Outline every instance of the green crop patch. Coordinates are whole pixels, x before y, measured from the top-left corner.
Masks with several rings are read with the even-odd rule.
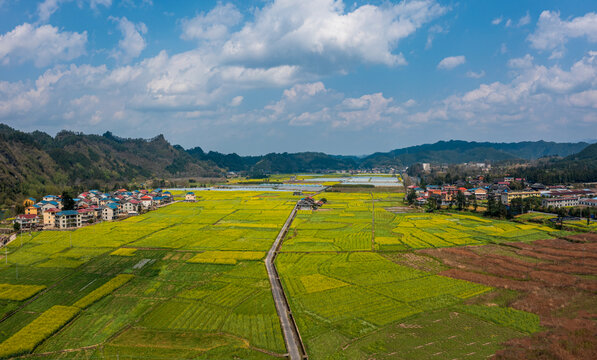
[[[43,285],[22,285],[4,284],[0,284],[0,299],[5,300],[22,301],[27,299],[38,293],[40,291],[47,287]]]
[[[9,338],[0,344],[0,357],[7,357],[26,353],[31,351],[39,344],[54,333],[77,315],[80,309],[75,307],[59,306],[55,306],[46,311],[30,323],[21,329]]]

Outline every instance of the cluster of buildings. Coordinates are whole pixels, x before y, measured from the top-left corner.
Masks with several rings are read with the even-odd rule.
[[[414,190],[417,196],[416,201],[417,205],[423,205],[432,197],[436,199],[438,204],[447,205],[454,203],[459,192],[463,193],[469,200],[483,201],[491,197],[496,200],[500,200],[504,204],[508,206],[515,199],[522,199],[532,197],[536,197],[541,198],[542,207],[548,208],[550,207],[555,208],[576,206],[597,207],[597,189],[570,189],[563,185],[551,186],[548,187],[538,183],[532,184],[526,182],[526,179],[521,178],[505,177],[491,184],[483,182],[483,177],[481,176],[475,179],[470,179],[466,182],[460,182],[453,185],[446,185],[442,186],[430,185],[423,189],[417,186],[409,186],[408,188]],[[521,190],[512,190],[514,182],[518,185],[522,184],[525,188]]]
[[[120,189],[111,193],[104,193],[97,190],[91,190],[81,193],[74,200],[74,209],[64,209],[64,202],[60,195],[46,195],[39,201],[33,198],[29,198],[24,201],[25,213],[16,216],[14,222],[19,224],[22,229],[42,228],[47,229],[67,229],[76,228],[102,220],[111,221],[119,218],[137,215],[141,212],[150,210],[173,201],[173,197],[170,192],[157,189],[152,191],[144,190],[127,191],[126,189]]]

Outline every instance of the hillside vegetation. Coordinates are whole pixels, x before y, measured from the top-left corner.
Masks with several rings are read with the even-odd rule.
[[[21,194],[29,195],[45,191],[57,193],[61,187],[83,186],[96,187],[157,177],[192,176],[221,176],[222,170],[210,163],[193,158],[180,147],[169,144],[162,135],[149,140],[139,139],[125,139],[114,136],[108,132],[101,136],[62,131],[54,137],[42,132],[25,133],[0,124],[0,203]]]

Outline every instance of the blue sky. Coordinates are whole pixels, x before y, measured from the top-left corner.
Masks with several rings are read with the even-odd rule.
[[[108,130],[120,136],[149,138],[161,133],[174,144],[246,155],[272,152],[321,151],[337,154],[363,154],[449,139],[504,142],[533,140],[574,141],[597,138],[597,3],[590,1],[383,1],[295,0],[255,1],[61,0],[32,1],[0,0],[0,121],[24,131],[43,130],[53,135],[63,129],[100,134]]]

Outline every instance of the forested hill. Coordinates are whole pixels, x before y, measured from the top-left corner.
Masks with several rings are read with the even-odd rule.
[[[562,159],[547,159],[539,162],[533,166],[520,169],[516,169],[514,173],[519,176],[524,177],[534,182],[547,183],[592,182],[597,182],[597,144],[593,144],[588,146],[578,153],[570,155]]]
[[[361,163],[361,167],[392,166],[408,166],[418,162],[437,163],[443,163],[447,164],[469,162],[492,162],[504,160],[534,160],[542,157],[555,156],[564,157],[578,152],[588,146],[587,142],[569,143],[559,143],[542,141],[530,142],[506,143],[474,142],[451,140],[393,150],[385,153],[376,153],[364,158]]]
[[[261,156],[240,156],[236,154],[224,154],[216,152],[210,152],[206,153],[199,147],[188,150],[189,154],[200,160],[210,161],[220,167],[225,168],[231,171],[269,172],[285,172],[314,171],[330,169],[343,170],[363,168],[410,166],[415,163],[425,162],[437,164],[449,164],[467,162],[492,162],[506,160],[531,160],[548,156],[559,156],[563,157],[579,152],[589,144],[584,142],[574,143],[560,143],[540,141],[535,142],[499,143],[456,141],[452,140],[398,149],[383,153],[375,153],[366,157],[346,156],[339,156],[313,152],[293,153],[272,153]]]
[[[272,153],[261,156],[240,156],[235,153],[231,154],[224,154],[212,151],[205,153],[200,147],[196,147],[187,151],[191,155],[200,160],[211,161],[216,165],[231,171],[245,171],[256,174],[267,173],[287,173],[300,172],[319,171],[331,169],[338,170],[358,169],[358,162],[356,157],[347,157],[331,155],[317,152],[285,153]]]
[[[150,178],[168,178],[182,176],[222,176],[223,170],[210,163],[195,159],[179,146],[172,146],[160,135],[150,140],[138,139],[126,139],[117,137],[108,132],[102,136],[96,135],[86,135],[63,130],[54,137],[42,132],[25,133],[0,124],[0,198],[0,203],[19,194],[35,194],[46,191],[56,192],[63,186],[72,186],[81,185],[93,187],[101,187],[111,184],[139,181]]]

